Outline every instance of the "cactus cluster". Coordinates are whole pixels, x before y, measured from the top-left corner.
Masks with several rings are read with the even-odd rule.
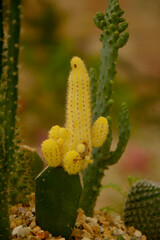
[[[124,212],[124,218],[126,225],[131,226],[133,226],[138,229],[144,234],[146,235],[148,239],[156,240],[160,240],[160,184],[152,182],[152,181],[145,180],[141,180],[137,182],[131,187],[131,188],[129,192],[125,203]]]
[[[114,79],[116,72],[116,64],[118,53],[119,48],[123,47],[126,43],[128,39],[129,35],[127,31],[128,24],[122,16],[124,12],[119,5],[118,0],[108,0],[107,7],[105,13],[97,13],[94,19],[96,26],[104,32],[101,35],[100,40],[102,43],[101,58],[100,73],[99,80],[97,77],[94,69],[91,69],[90,74],[92,93],[92,102],[93,114],[92,118],[93,122],[100,116],[107,117],[109,125],[109,129],[107,138],[102,147],[93,150],[93,164],[89,166],[84,172],[83,176],[84,184],[80,206],[85,212],[86,214],[91,216],[98,196],[100,191],[102,176],[103,178],[105,169],[108,169],[108,166],[115,164],[120,158],[125,149],[127,143],[129,138],[130,132],[130,126],[129,121],[128,110],[126,104],[122,103],[120,111],[119,122],[119,140],[115,151],[110,151],[110,147],[112,142],[112,123],[110,115],[110,109],[113,103],[113,91]]]

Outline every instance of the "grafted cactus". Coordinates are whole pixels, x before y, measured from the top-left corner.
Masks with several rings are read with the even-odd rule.
[[[107,117],[109,125],[108,137],[105,142],[101,148],[94,149],[92,153],[94,158],[93,164],[88,167],[84,172],[83,176],[84,182],[84,187],[81,200],[80,207],[84,210],[87,215],[92,215],[95,204],[100,191],[101,181],[104,174],[104,170],[109,168],[108,166],[115,164],[120,158],[125,149],[127,143],[129,138],[130,130],[129,120],[127,107],[125,103],[123,103],[120,110],[119,125],[119,141],[116,150],[111,152],[110,148],[112,140],[112,131],[110,113],[110,109],[113,103],[112,95],[114,82],[114,78],[116,73],[116,64],[118,53],[119,48],[123,47],[126,43],[128,39],[129,35],[127,31],[125,31],[128,25],[124,18],[121,17],[124,12],[119,5],[118,0],[108,0],[108,4],[105,13],[97,13],[94,19],[96,26],[102,30],[103,32],[100,39],[102,43],[101,60],[100,72],[99,81],[96,77],[95,71],[92,68],[90,75],[92,86],[92,90],[93,122],[100,116]]]
[[[86,168],[90,164],[92,163],[91,156],[92,147],[98,147],[102,146],[106,138],[108,130],[108,122],[106,118],[100,117],[96,120],[92,127],[91,120],[90,84],[89,77],[83,61],[78,57],[72,57],[71,64],[72,69],[69,76],[68,84],[67,99],[66,122],[65,128],[58,126],[53,126],[49,132],[48,139],[42,143],[42,152],[49,166],[37,177],[36,192],[36,210],[37,222],[44,230],[48,230],[55,236],[61,235],[68,239],[72,232],[77,215],[77,211],[82,190],[78,173]]]

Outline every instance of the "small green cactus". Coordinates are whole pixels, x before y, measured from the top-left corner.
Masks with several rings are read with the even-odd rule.
[[[145,180],[141,180],[137,182],[131,187],[131,188],[129,192],[125,203],[124,212],[124,219],[127,226],[133,226],[147,236],[148,239],[156,240],[160,240],[160,184],[152,182],[152,181]]]
[[[118,0],[108,0],[108,4],[105,13],[97,13],[94,19],[96,26],[104,32],[101,35],[100,39],[102,43],[101,60],[99,82],[97,78],[95,71],[91,68],[90,74],[92,94],[92,103],[93,113],[92,120],[94,121],[100,116],[107,117],[109,125],[109,129],[107,138],[101,149],[97,148],[92,151],[93,157],[93,164],[88,167],[84,172],[83,176],[84,180],[84,188],[82,194],[80,206],[85,212],[88,215],[92,216],[94,207],[98,196],[100,192],[101,182],[105,169],[108,169],[109,166],[115,164],[120,158],[124,151],[128,141],[130,133],[130,127],[128,110],[126,104],[122,103],[120,111],[119,122],[119,141],[115,151],[110,151],[110,148],[112,140],[112,122],[110,116],[110,109],[113,103],[112,94],[113,93],[114,79],[116,72],[116,64],[118,53],[119,48],[123,47],[126,43],[128,39],[129,35],[127,31],[128,24],[122,16],[124,12],[119,5]]]

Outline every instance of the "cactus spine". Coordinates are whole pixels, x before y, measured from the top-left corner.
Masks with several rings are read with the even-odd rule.
[[[124,212],[124,218],[126,225],[131,226],[133,226],[138,229],[144,234],[147,236],[147,239],[159,240],[160,234],[160,185],[151,181],[145,180],[141,180],[137,182],[136,182],[131,188],[129,192],[125,203]]]
[[[7,65],[5,66],[4,52],[3,51],[4,45],[3,22],[3,17],[2,13],[3,3],[1,0],[0,5],[0,17],[2,21],[0,23],[1,24],[0,31],[0,56],[1,54],[0,71],[1,74],[0,79],[0,96],[1,100],[0,104],[2,108],[0,110],[0,173],[0,217],[1,221],[0,228],[0,239],[9,240],[10,238],[9,218],[8,213],[8,184],[9,178],[12,173],[14,165],[14,145],[15,125],[16,121],[17,101],[17,93],[18,75],[18,71],[17,67],[18,63],[19,45],[20,21],[20,0],[10,0],[10,18],[9,23],[8,44],[7,61]]]
[[[101,149],[97,148],[92,151],[94,162],[84,172],[84,187],[81,200],[80,207],[84,210],[87,215],[92,215],[96,200],[98,195],[99,195],[102,177],[104,176],[104,170],[108,168],[108,166],[116,163],[119,159],[124,151],[129,137],[130,131],[128,112],[127,107],[125,103],[123,103],[120,110],[119,125],[119,141],[117,147],[115,151],[111,152],[110,149],[112,138],[111,118],[109,117],[111,105],[113,104],[112,95],[113,89],[114,79],[116,72],[116,64],[118,53],[119,48],[123,47],[126,43],[128,39],[129,35],[127,31],[125,31],[128,25],[125,20],[122,16],[124,12],[119,5],[118,0],[108,0],[107,10],[106,8],[105,14],[101,13],[97,14],[94,19],[96,26],[102,30],[103,32],[100,39],[102,43],[101,59],[100,74],[99,81],[97,81],[96,76],[94,70],[91,70],[90,74],[92,86],[92,94],[94,95],[92,98],[93,114],[92,118],[94,122],[99,116],[107,117],[109,125],[109,129],[107,138]]]

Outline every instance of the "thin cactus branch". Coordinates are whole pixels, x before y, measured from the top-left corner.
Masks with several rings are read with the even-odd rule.
[[[108,159],[107,160],[107,165],[111,165],[115,164],[119,160],[123,153],[128,142],[130,134],[130,125],[128,109],[126,104],[124,102],[121,106],[120,114],[119,119],[119,141],[117,145],[117,147],[115,151],[110,152],[110,155]]]
[[[116,64],[118,53],[119,48],[124,46],[128,39],[129,35],[127,31],[125,31],[128,26],[128,23],[126,23],[124,18],[121,17],[124,12],[119,5],[118,0],[108,0],[107,10],[106,8],[105,14],[99,13],[95,16],[94,20],[97,27],[104,31],[103,32],[100,39],[102,43],[101,59],[100,74],[97,92],[96,97],[96,101],[94,105],[93,114],[93,121],[100,116],[108,116],[110,112],[110,107],[112,106],[113,102],[112,96],[113,92],[114,79],[116,72]],[[84,187],[81,200],[80,207],[84,210],[87,215],[92,215],[96,200],[99,194],[102,179],[104,172],[108,165],[111,165],[118,161],[118,157],[120,157],[124,149],[128,139],[127,135],[129,130],[128,118],[126,117],[124,125],[121,124],[121,117],[120,120],[120,126],[128,127],[126,128],[128,129],[125,140],[122,129],[121,127],[120,132],[120,136],[118,146],[115,152],[110,154],[110,148],[112,139],[111,134],[101,148],[94,149],[93,154],[94,163],[85,170],[83,175],[84,177]],[[108,161],[109,158],[110,164]]]
[[[91,102],[92,108],[93,110],[96,102],[96,97],[98,84],[98,80],[96,74],[96,72],[94,68],[90,68],[89,73],[90,80],[91,84]]]

